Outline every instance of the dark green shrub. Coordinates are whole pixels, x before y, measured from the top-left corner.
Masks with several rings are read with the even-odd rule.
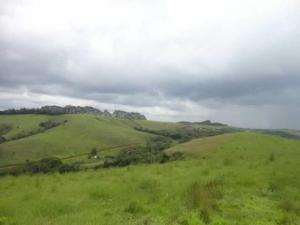
[[[48,157],[50,158],[45,158],[40,160],[36,162],[27,162],[25,166],[24,165],[24,169],[26,172],[35,173],[47,173],[52,172],[60,170],[59,169],[62,165],[62,163],[60,159],[53,157]]]
[[[62,124],[64,122],[60,122],[48,120],[49,121],[41,122],[39,125],[39,126],[45,129],[45,130],[53,128],[58,126]]]
[[[3,135],[5,135],[7,133],[13,128],[11,124],[5,123],[1,123],[0,126],[0,136]]]
[[[169,161],[181,159],[183,158],[183,153],[177,153],[167,154],[162,151],[171,146],[171,139],[160,136],[156,136],[148,140],[146,146],[141,146],[133,148],[121,150],[116,156],[109,156],[105,158],[103,166],[104,168],[113,167],[121,167],[139,163],[163,163]]]
[[[60,165],[58,170],[60,174],[61,173],[74,172],[81,170],[80,169],[80,164],[76,162],[75,163],[69,164],[64,164]]]
[[[146,149],[150,152],[154,153],[159,152],[170,147],[172,142],[170,139],[162,136],[155,136],[148,140],[146,144]]]
[[[0,144],[5,142],[6,140],[6,138],[2,136],[0,136]]]
[[[110,156],[105,158],[103,167],[107,168],[108,167],[120,167],[127,166],[131,164],[135,164],[139,162],[140,160],[140,153],[135,149],[125,149],[121,151],[120,152],[118,155],[114,156]]]

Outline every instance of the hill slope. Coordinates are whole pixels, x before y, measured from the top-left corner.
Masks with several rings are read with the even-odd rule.
[[[62,158],[90,152],[94,147],[100,151],[110,147],[135,143],[145,144],[149,138],[157,135],[161,135],[173,140],[174,143],[187,141],[194,137],[215,135],[226,132],[232,132],[233,129],[229,127],[222,127],[194,124],[185,125],[180,123],[172,123],[143,120],[121,119],[114,117],[104,116],[92,114],[73,114],[51,115],[26,114],[22,115],[0,115],[0,167],[4,165],[24,162],[27,160],[38,160],[42,158],[53,156]]]
[[[165,164],[132,166],[119,169],[106,169],[60,175],[61,174],[1,178],[0,187],[0,221],[4,224],[28,225],[49,224],[64,225],[103,224],[151,224],[159,225],[172,224],[250,225],[280,225],[291,224],[296,225],[300,223],[300,180],[298,180],[300,159],[300,142],[273,136],[245,132],[222,136],[211,137],[182,144],[168,151],[180,150],[192,155],[185,160]]]
[[[142,143],[152,135],[134,130],[134,121],[88,115],[60,115],[56,116],[42,115],[11,115],[9,116],[0,116],[0,124],[9,124],[12,128],[3,135],[9,141],[0,144],[0,165],[9,163],[22,162],[27,159],[34,160],[49,156],[54,156],[63,157],[88,152],[93,148],[105,148],[111,146],[135,143]],[[66,122],[45,131],[39,133],[40,123],[48,120],[61,122],[66,120]],[[26,137],[13,140],[9,140],[22,135]]]

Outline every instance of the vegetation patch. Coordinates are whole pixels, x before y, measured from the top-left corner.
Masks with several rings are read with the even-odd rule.
[[[79,171],[80,168],[80,164],[76,162],[75,163],[67,164],[63,163],[59,158],[54,157],[50,157],[48,158],[44,158],[38,161],[27,161],[25,164],[11,167],[6,170],[2,171],[1,175],[6,175],[8,174],[16,176],[19,175],[26,173],[34,174],[41,173],[50,173],[57,172],[62,173]]]
[[[110,156],[106,157],[103,166],[104,168],[111,167],[121,167],[141,163],[164,163],[170,161],[178,160],[183,158],[183,153],[172,153],[168,154],[163,151],[171,146],[171,141],[167,138],[160,136],[156,136],[151,138],[147,141],[146,146],[142,146],[133,148],[128,148],[121,150],[118,154],[114,156]]]
[[[141,126],[135,127],[136,130],[144,132],[161,136],[169,138],[178,141],[179,143],[183,143],[191,140],[195,138],[199,138],[213,136],[219,135],[227,133],[235,132],[235,130],[229,127],[225,126],[217,127],[217,128],[213,126],[209,127],[210,126],[200,127],[195,127],[191,125],[185,125],[187,126],[182,126],[174,129],[170,129],[166,130],[166,129],[157,130],[146,128]]]
[[[213,212],[218,210],[218,200],[222,198],[223,194],[223,184],[222,180],[217,179],[213,179],[204,184],[202,184],[199,182],[195,182],[191,184],[186,192],[186,204],[189,210],[197,210],[203,222],[207,224],[211,221],[211,216]]]

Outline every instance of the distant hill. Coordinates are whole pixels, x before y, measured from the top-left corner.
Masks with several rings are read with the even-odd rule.
[[[201,125],[216,126],[227,126],[229,125],[217,122],[212,122],[209,120],[205,120],[205,121],[200,122],[196,122],[182,121],[178,122],[185,125]]]
[[[46,106],[38,109],[29,109],[11,110],[1,111],[4,115],[0,115],[0,166],[15,163],[19,163],[28,160],[37,160],[46,157],[54,156],[59,157],[67,157],[90,152],[94,147],[101,151],[111,147],[122,145],[141,144],[145,144],[150,137],[161,136],[170,139],[174,145],[194,139],[230,133],[242,132],[248,130],[233,127],[223,124],[209,121],[199,122],[181,122],[177,123],[146,120],[143,116],[137,113],[130,113],[122,111],[116,111],[111,113],[90,107],[86,107],[68,106],[64,107],[50,106]],[[295,131],[281,130],[250,130],[257,133],[265,133],[292,139],[300,139],[300,133]],[[106,154],[115,154],[106,150]]]
[[[146,120],[145,116],[139,113],[135,112],[127,112],[119,110],[117,110],[112,113],[106,110],[102,111],[96,108],[88,106],[76,106],[68,105],[64,107],[62,107],[53,105],[51,106],[44,106],[40,108],[28,108],[14,109],[10,109],[2,111],[0,111],[0,115],[5,115],[26,114],[41,114],[52,115],[73,114],[95,114],[104,116],[109,117],[113,117],[123,119],[125,119]]]

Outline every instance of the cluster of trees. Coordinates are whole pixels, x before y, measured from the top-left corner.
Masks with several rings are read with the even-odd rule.
[[[48,158],[44,158],[38,161],[30,162],[32,161],[27,161],[24,165],[16,167],[13,168],[5,172],[12,175],[18,175],[26,173],[32,174],[43,173],[51,173],[56,172],[63,173],[70,172],[79,171],[80,167],[80,164],[78,163],[66,164],[62,162],[59,158],[54,157],[50,157]]]
[[[103,116],[108,117],[113,117],[123,119],[127,119],[146,120],[145,116],[139,113],[133,112],[127,112],[119,110],[117,110],[112,113],[111,113],[106,110],[102,111],[96,108],[88,106],[80,107],[82,106],[76,106],[68,105],[64,107],[57,106],[53,105],[54,106],[44,106],[40,108],[29,108],[13,109],[3,110],[5,111],[0,111],[0,115],[4,115],[25,114],[46,114],[50,115],[71,114],[94,114]]]
[[[121,150],[116,156],[110,156],[106,157],[103,166],[104,168],[111,167],[121,167],[141,163],[164,163],[168,161],[177,160],[183,158],[183,154],[178,152],[172,154],[168,154],[163,151],[171,146],[172,141],[168,138],[160,136],[156,136],[147,141],[146,146],[142,146],[134,148],[126,149]]]
[[[119,110],[117,110],[113,112],[112,116],[120,119],[124,119],[137,120],[146,120],[146,117],[143,115],[139,113],[133,112],[127,112]]]
[[[139,127],[135,127],[136,130],[153,134],[158,135],[165,137],[170,138],[177,141],[181,143],[188,141],[194,138],[206,137],[211,136],[232,132],[228,127],[220,128],[211,128],[213,129],[202,127],[204,128],[195,128],[191,126],[183,126],[185,127],[169,130],[152,130],[147,128]]]
[[[3,123],[1,124],[0,125],[0,144],[6,141],[6,138],[2,135],[4,135],[9,132],[12,128],[11,124]]]
[[[14,114],[47,114],[52,115],[67,114],[71,114],[90,113],[101,113],[101,111],[95,108],[86,106],[85,107],[77,106],[70,106],[70,105],[63,107],[52,105],[54,106],[44,106],[40,108],[26,108],[14,109],[10,109],[2,111],[0,111],[0,114],[5,114],[9,115]]]
[[[67,123],[67,120],[61,121],[63,122],[59,121],[55,121],[49,120],[47,121],[42,122],[38,125],[45,130],[50,129],[58,126],[62,124]]]
[[[135,127],[136,130],[140,131],[157,135],[161,136],[175,140],[180,141],[178,142],[183,142],[187,141],[191,139],[195,136],[195,130],[193,129],[185,129],[167,130],[154,130],[146,128],[140,127]]]
[[[192,122],[184,121],[178,122],[184,125],[200,125],[215,126],[228,126],[228,125],[221,123],[216,122],[212,122],[209,120],[204,120],[206,121],[198,122]]]

